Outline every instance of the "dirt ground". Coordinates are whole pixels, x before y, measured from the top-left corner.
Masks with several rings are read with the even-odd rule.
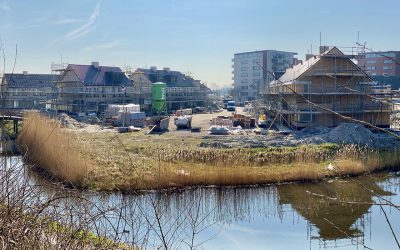
[[[211,113],[203,114],[194,114],[192,120],[192,127],[199,127],[201,128],[201,132],[193,132],[193,133],[189,130],[185,129],[181,129],[177,130],[175,125],[174,124],[174,120],[171,116],[169,128],[169,133],[173,133],[177,135],[178,136],[185,136],[200,137],[208,135],[208,130],[210,126],[210,120],[219,116],[231,116],[234,112],[230,112],[225,109],[224,109],[220,112]],[[243,114],[245,114],[242,107],[237,107],[236,109],[236,113]]]
[[[200,141],[200,147],[225,148],[253,148],[270,147],[295,146],[303,144],[320,144],[324,143],[347,144],[354,144],[378,148],[400,148],[400,140],[386,134],[379,133],[370,130],[359,124],[354,124],[344,123],[336,128],[316,127],[293,132],[288,134],[283,134],[273,130],[269,131],[264,130],[262,135],[254,133],[254,129],[243,129],[231,135],[210,135],[208,130],[210,126],[210,120],[219,116],[229,116],[233,114],[225,109],[219,112],[203,114],[194,114],[192,120],[192,127],[201,127],[201,132],[191,132],[190,129],[177,129],[174,123],[174,116],[170,117],[169,131],[162,133],[162,138],[189,139]],[[113,128],[96,125],[83,124],[70,119],[68,117],[64,117],[63,123],[68,124],[70,129],[87,133],[117,133],[117,129]],[[145,128],[138,132],[132,132],[136,135],[146,135],[150,128]],[[238,107],[236,113],[244,114],[243,108]],[[400,117],[399,112],[395,118]]]

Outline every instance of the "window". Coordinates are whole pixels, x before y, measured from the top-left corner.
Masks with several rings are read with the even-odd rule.
[[[248,73],[241,73],[241,77],[248,77]]]
[[[385,65],[387,63],[392,63],[392,60],[384,60]]]
[[[253,76],[256,77],[261,76],[261,73],[258,71],[254,72],[253,71]]]
[[[248,64],[248,61],[246,60],[242,61],[241,62],[242,65]]]
[[[366,54],[366,58],[375,58],[380,57],[378,54],[374,53],[368,53],[370,54]]]
[[[395,53],[382,53],[383,56],[390,57],[395,57],[396,56]]]
[[[383,70],[390,70],[394,68],[391,66],[383,66]]]
[[[369,70],[374,70],[377,68],[374,66],[367,66],[366,69]]]
[[[241,71],[247,71],[247,67],[241,67]]]
[[[247,90],[248,88],[248,86],[241,86],[241,90]]]
[[[298,115],[300,116],[299,118],[299,122],[313,122],[313,115],[309,113],[304,113],[306,114],[302,114]]]
[[[258,85],[261,83],[261,80],[259,79],[255,79],[254,82],[257,86]]]
[[[260,68],[260,66],[253,66],[253,70],[259,70]]]
[[[255,59],[254,58],[253,63],[257,64],[261,62],[260,61],[259,59]]]
[[[376,63],[376,60],[367,60],[367,64],[372,64]]]
[[[243,79],[242,78],[241,83],[248,83],[248,80],[247,79]]]

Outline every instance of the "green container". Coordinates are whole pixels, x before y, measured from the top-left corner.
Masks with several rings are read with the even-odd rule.
[[[152,106],[153,113],[160,114],[166,111],[166,102],[164,101],[153,101]]]
[[[166,99],[166,84],[161,82],[157,82],[152,84],[152,100],[155,101],[165,101]]]
[[[164,112],[165,113],[167,108],[166,105],[166,84],[161,82],[157,82],[152,84],[152,109],[153,113],[160,114]]]

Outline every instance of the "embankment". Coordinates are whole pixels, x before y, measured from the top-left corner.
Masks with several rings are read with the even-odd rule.
[[[101,132],[89,133],[78,130],[70,131],[59,126],[57,122],[36,114],[28,114],[21,133],[18,140],[29,161],[57,177],[71,182],[82,187],[100,190],[142,190],[160,188],[175,188],[200,185],[233,186],[252,185],[294,181],[314,181],[329,177],[355,175],[390,168],[396,169],[400,164],[400,155],[397,150],[377,150],[370,147],[362,147],[351,145],[340,145],[329,143],[300,145],[292,147],[234,148],[210,148],[200,147],[201,138],[176,136],[172,133],[166,133],[162,135],[146,135],[142,132],[122,134],[111,132]]]

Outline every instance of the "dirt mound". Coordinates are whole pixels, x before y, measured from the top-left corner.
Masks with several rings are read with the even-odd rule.
[[[71,129],[75,129],[84,128],[85,126],[85,124],[83,124],[74,119],[66,114],[63,113],[58,116],[58,120],[60,121],[62,127],[68,128]]]
[[[391,148],[400,147],[400,141],[393,137],[387,134],[380,132],[373,132],[362,124],[350,123],[343,123],[326,133],[319,134],[303,138],[302,143],[309,144],[319,144],[327,142],[339,144],[356,144],[362,146],[367,146],[377,148]]]
[[[339,143],[352,144],[364,145],[368,145],[372,146],[377,139],[373,133],[362,124],[347,123],[343,123],[338,126],[330,131],[330,132],[326,134],[327,139],[331,142]]]

